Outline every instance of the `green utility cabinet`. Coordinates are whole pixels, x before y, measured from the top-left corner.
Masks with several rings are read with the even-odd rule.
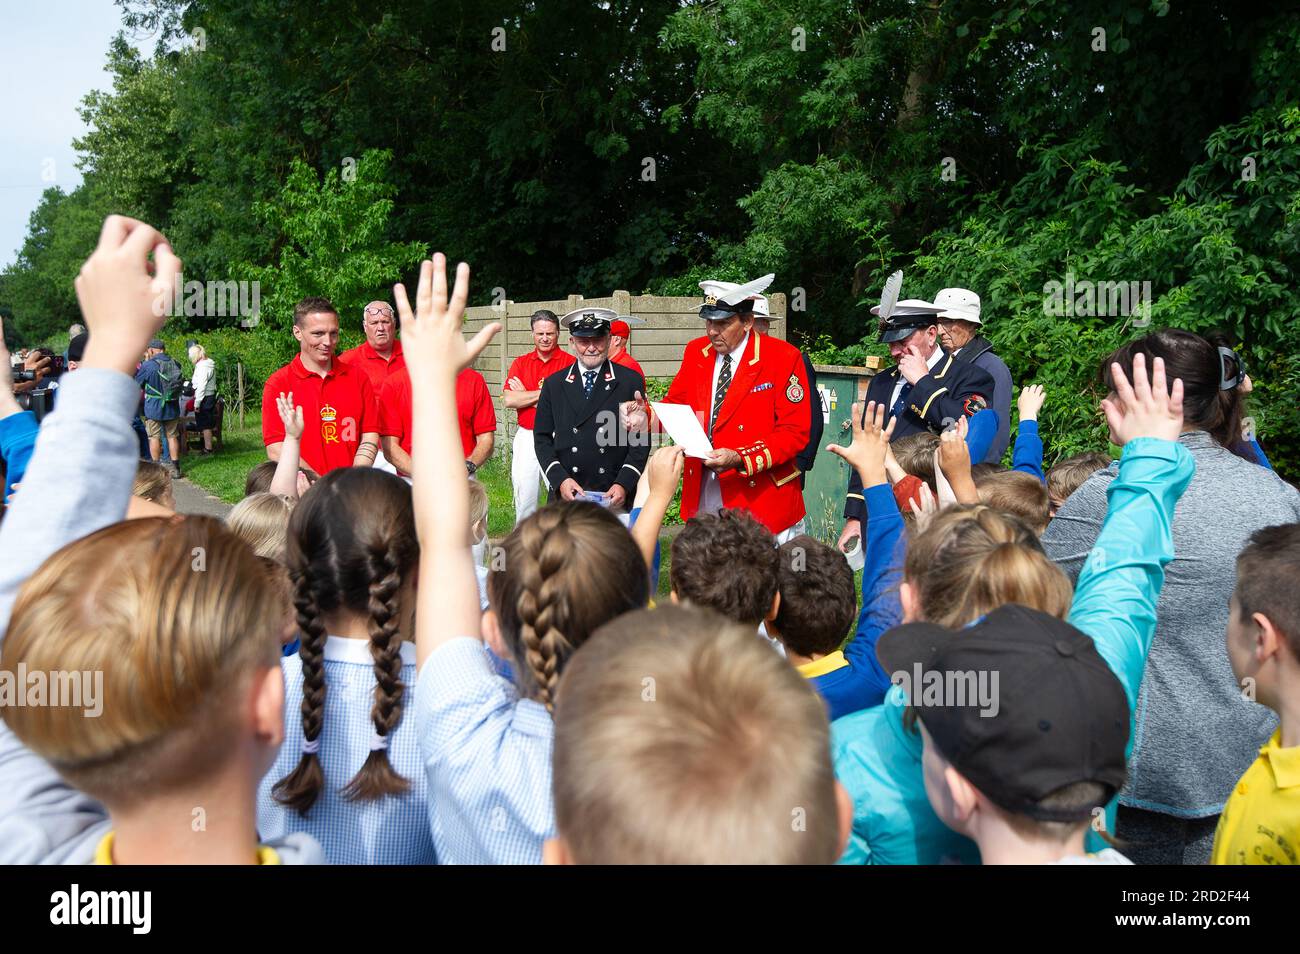
[[[877,367],[859,367],[816,365],[817,383],[814,399],[820,402],[824,425],[823,436],[811,471],[807,474],[803,493],[807,515],[808,533],[816,538],[832,544],[837,540],[843,524],[843,510],[850,474],[850,465],[825,449],[828,444],[848,445],[851,440],[851,406],[865,395],[870,377],[875,374],[880,362],[879,358],[868,358]]]

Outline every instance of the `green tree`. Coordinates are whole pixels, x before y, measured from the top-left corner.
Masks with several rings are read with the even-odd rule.
[[[367,301],[383,295],[405,270],[412,269],[430,250],[425,242],[394,242],[388,238],[396,188],[386,180],[391,157],[386,151],[368,150],[349,173],[331,169],[322,179],[303,161],[294,162],[284,187],[276,201],[255,204],[254,212],[264,227],[277,236],[280,249],[276,263],[270,267],[248,263],[235,271],[260,284],[261,320],[272,327],[287,328],[292,322],[294,304],[305,296],[322,295],[330,298],[343,315],[357,314]]]

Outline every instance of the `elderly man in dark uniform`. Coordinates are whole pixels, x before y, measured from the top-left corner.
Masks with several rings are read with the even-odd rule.
[[[897,418],[892,437],[896,439],[926,430],[937,434],[961,417],[970,417],[987,406],[993,394],[994,382],[989,374],[975,364],[959,361],[941,347],[938,341],[938,313],[944,309],[929,302],[911,299],[898,302],[889,318],[881,323],[879,342],[888,344],[896,366],[879,373],[871,379],[863,403],[885,403],[890,417]],[[861,521],[866,518],[862,484],[855,471],[851,475],[844,514],[846,523],[839,540],[842,549],[854,536],[861,536]],[[878,306],[872,309],[873,314],[879,314]]]
[[[972,291],[961,288],[944,288],[936,295],[934,304],[944,309],[937,314],[941,346],[960,360],[977,365],[990,375],[995,385],[988,402],[998,416],[998,429],[983,462],[998,464],[1010,443],[1009,420],[1013,384],[1009,368],[993,351],[993,345],[980,334],[982,326],[980,297]]]
[[[562,317],[561,325],[569,330],[577,360],[563,373],[554,374],[542,380],[534,426],[535,449],[543,477],[550,489],[549,500],[573,500],[605,495],[599,502],[620,510],[630,503],[649,454],[649,439],[646,433],[628,433],[620,418],[620,404],[635,401],[646,389],[642,375],[609,360],[610,326],[617,313],[606,308],[580,308]]]

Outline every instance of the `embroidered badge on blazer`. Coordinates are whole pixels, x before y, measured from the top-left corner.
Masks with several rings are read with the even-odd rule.
[[[975,393],[964,401],[964,413],[967,417],[971,417],[988,406],[984,397]]]
[[[805,396],[805,392],[796,374],[791,374],[786,392],[787,399],[792,403],[801,403]]]

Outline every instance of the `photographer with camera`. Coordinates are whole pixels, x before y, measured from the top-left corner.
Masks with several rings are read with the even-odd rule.
[[[23,393],[33,390],[39,383],[49,360],[33,350],[22,367],[14,367],[3,338],[3,318],[0,318],[0,364],[10,366],[11,372],[0,377],[0,470],[4,471],[0,485],[0,501],[7,501],[12,485],[20,482],[34,447],[39,426],[35,415],[21,407],[17,393],[21,387]],[[36,365],[28,367],[34,357]]]

